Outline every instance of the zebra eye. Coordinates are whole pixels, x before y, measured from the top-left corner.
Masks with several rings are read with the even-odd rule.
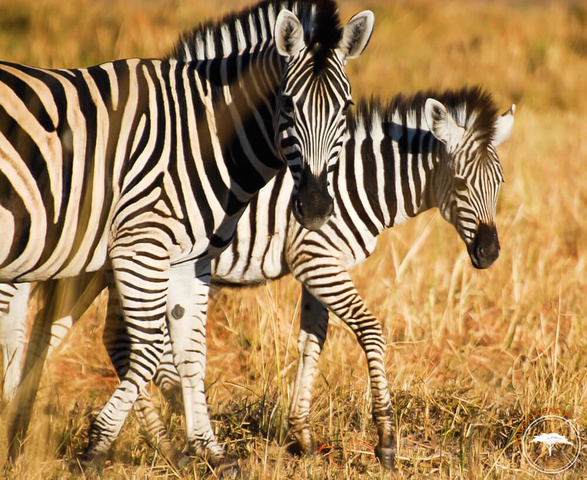
[[[294,109],[294,105],[292,97],[289,95],[283,94],[281,98],[282,109],[285,113],[289,114],[293,113]]]
[[[454,179],[454,185],[456,189],[457,190],[462,191],[467,190],[467,185],[466,180],[462,177],[455,176]]]

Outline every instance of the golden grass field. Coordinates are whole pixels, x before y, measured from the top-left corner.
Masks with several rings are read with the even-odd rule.
[[[367,7],[376,15],[375,33],[363,57],[348,64],[355,99],[373,94],[385,99],[399,92],[479,84],[490,90],[503,110],[516,102],[516,121],[511,139],[499,148],[506,179],[500,197],[497,220],[502,249],[500,259],[487,271],[475,271],[455,230],[433,210],[382,235],[376,254],[352,272],[358,289],[383,324],[388,341],[386,360],[395,412],[398,444],[397,479],[527,479],[540,476],[523,458],[514,435],[539,409],[570,413],[587,445],[587,335],[587,274],[587,98],[587,4],[579,1],[445,1],[340,0],[342,20]],[[300,287],[288,278],[261,287],[219,291],[211,307],[209,322],[208,398],[214,426],[227,451],[239,455],[243,478],[264,479],[385,478],[372,452],[377,435],[370,414],[370,393],[364,355],[349,330],[334,318],[320,363],[311,420],[318,443],[324,445],[322,456],[298,459],[287,454],[283,446],[296,366]],[[252,0],[101,0],[0,0],[0,59],[49,67],[76,67],[129,56],[153,57],[166,53],[182,30],[226,12],[252,4]],[[48,362],[22,463],[2,471],[6,478],[75,478],[68,464],[85,445],[89,419],[107,400],[117,381],[100,340],[104,299],[94,304],[63,347]],[[103,478],[215,478],[198,459],[178,473],[144,439],[132,414],[113,448]],[[183,445],[182,417],[163,404],[162,412],[177,443]],[[587,478],[587,460],[584,452],[565,478]],[[0,444],[1,459],[6,446],[3,435]]]

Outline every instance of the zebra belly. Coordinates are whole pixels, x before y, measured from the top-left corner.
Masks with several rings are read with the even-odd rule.
[[[50,279],[66,278],[79,275],[84,272],[90,272],[100,270],[106,264],[107,256],[107,251],[106,244],[95,249],[86,245],[85,248],[81,248],[76,250],[70,250],[68,255],[63,256],[56,261],[49,263],[38,262],[36,266],[32,268],[28,268],[26,264],[12,264],[0,269],[0,281],[5,282],[10,282],[14,281],[25,282],[44,281]],[[76,256],[78,260],[72,260],[72,256]]]
[[[27,282],[74,276],[86,271],[94,271],[100,269],[105,263],[107,250],[109,217],[108,210],[95,212],[104,205],[96,200],[81,201],[75,196],[63,209],[60,215],[55,218],[41,200],[30,196],[21,200],[27,194],[23,193],[18,199],[13,193],[8,201],[0,201],[0,227],[4,233],[0,237],[0,281],[16,281]]]
[[[285,239],[282,233],[277,232],[262,242],[257,242],[249,252],[250,245],[237,236],[232,245],[222,252],[212,263],[212,281],[215,283],[241,285],[254,285],[282,277],[291,272],[285,260]]]

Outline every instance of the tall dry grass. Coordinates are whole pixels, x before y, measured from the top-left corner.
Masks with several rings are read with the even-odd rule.
[[[399,445],[397,478],[535,478],[536,472],[524,461],[514,437],[519,426],[539,408],[565,410],[575,419],[585,442],[586,422],[587,314],[587,142],[585,79],[587,75],[587,7],[583,2],[469,1],[340,1],[343,19],[366,7],[376,13],[376,30],[365,56],[348,64],[355,97],[374,94],[386,99],[400,91],[479,84],[491,90],[504,111],[512,102],[518,105],[513,137],[499,149],[506,177],[497,218],[502,248],[501,258],[487,271],[474,271],[455,231],[432,211],[383,235],[375,255],[352,273],[368,305],[382,321],[389,342],[386,353]],[[292,279],[286,279],[260,287],[219,291],[210,309],[208,395],[215,427],[227,450],[240,455],[244,478],[376,478],[383,475],[373,455],[374,430],[370,413],[370,395],[363,354],[348,329],[333,318],[317,378],[311,419],[323,456],[297,459],[286,454],[282,446],[297,359],[296,341],[300,288]],[[158,56],[168,51],[182,29],[251,3],[247,1],[212,0],[103,1],[15,0],[0,3],[0,58],[50,67],[82,66],[125,56]],[[49,361],[23,462],[4,473],[15,478],[73,478],[68,462],[83,447],[89,419],[104,403],[117,382],[99,339],[104,308],[103,300],[92,307],[62,349]],[[113,450],[104,478],[201,478],[207,468],[196,460],[188,469],[178,473],[145,443],[131,414]],[[183,442],[182,417],[164,403],[161,411],[178,443]],[[586,476],[584,454],[567,478]]]

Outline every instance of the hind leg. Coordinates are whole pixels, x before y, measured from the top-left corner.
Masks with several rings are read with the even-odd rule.
[[[2,383],[2,401],[7,403],[13,399],[20,381],[22,372],[22,360],[26,342],[28,300],[31,286],[28,282],[21,284],[0,284],[0,347],[2,351],[3,370]]]

